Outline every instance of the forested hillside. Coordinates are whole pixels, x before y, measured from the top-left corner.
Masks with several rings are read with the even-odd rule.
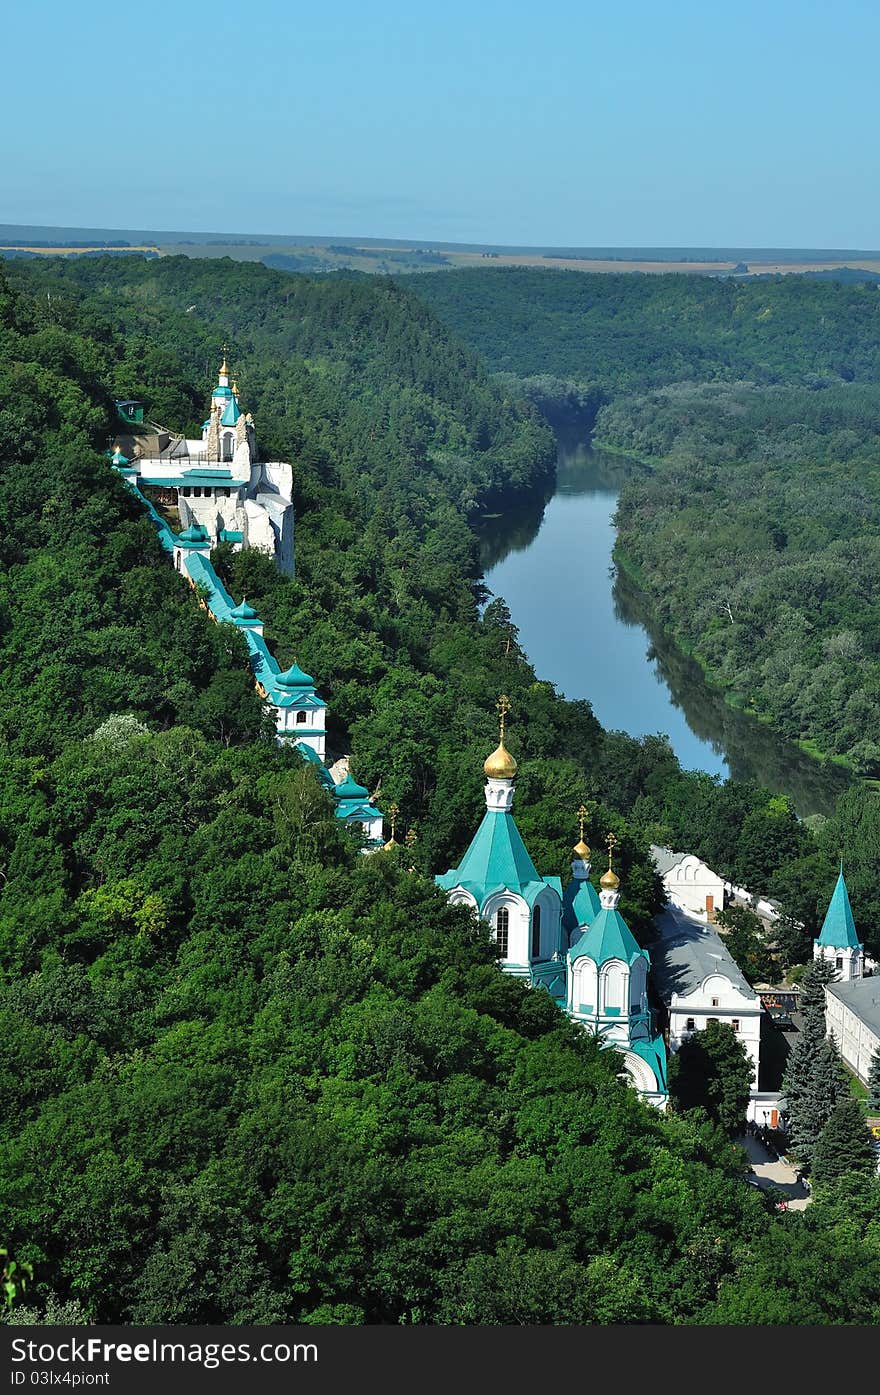
[[[606,397],[676,382],[747,378],[760,383],[793,382],[808,385],[817,378],[877,382],[880,378],[879,303],[875,286],[819,282],[795,276],[745,281],[684,275],[595,274],[511,269],[469,269],[448,274],[409,276],[406,285],[467,343],[478,349],[494,371],[509,371],[524,379],[544,374],[600,390]]]
[[[880,568],[880,297],[875,286],[825,283],[794,276],[748,282],[676,276],[601,276],[489,270],[413,279],[417,293],[510,380],[516,374],[545,408],[579,404],[596,416],[596,439],[648,462],[653,471],[623,487],[618,514],[618,556],[649,597],[661,622],[735,703],[771,722],[784,735],[872,775],[880,773]]]
[[[518,821],[543,871],[564,871],[578,802],[592,799],[591,840],[619,832],[625,914],[643,935],[658,900],[645,849],[654,835],[714,848],[743,874],[776,878],[809,920],[824,907],[840,837],[857,846],[871,814],[856,791],[817,842],[780,799],[681,773],[665,744],[603,733],[586,704],[565,703],[531,670],[500,601],[482,614],[466,507],[511,486],[530,487],[546,467],[548,439],[531,412],[493,389],[478,364],[402,294],[371,282],[296,282],[256,267],[97,262],[18,269],[19,295],[0,287],[0,660],[0,1012],[0,1242],[35,1272],[27,1300],[43,1313],[76,1299],[82,1319],[152,1322],[878,1321],[880,1193],[869,1181],[817,1201],[804,1217],[776,1218],[742,1181],[742,1157],[699,1116],[659,1117],[616,1080],[612,1064],[542,996],[499,974],[487,936],[423,876],[455,861],[480,812],[481,761],[494,742],[493,704],[502,687],[512,695]],[[297,657],[318,676],[357,774],[400,801],[419,838],[412,856],[356,856],[310,770],[267,737],[236,638],[210,623],[102,454],[112,434],[112,393],[138,394],[170,426],[200,421],[218,346],[227,335],[241,356],[241,390],[273,455],[295,461],[299,515],[295,582],[252,554],[215,557],[236,589],[258,600],[279,658]],[[384,343],[396,369],[381,375]]]
[[[880,772],[880,386],[853,384],[813,391],[746,384],[677,386],[603,407],[596,427],[606,438],[660,464],[653,473],[632,479],[622,492],[618,513],[618,554],[652,596],[659,619],[703,662],[711,682],[722,685],[742,706],[771,721],[786,736],[842,757],[870,776]]]

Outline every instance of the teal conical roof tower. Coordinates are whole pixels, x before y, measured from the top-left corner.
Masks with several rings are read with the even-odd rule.
[[[842,868],[839,874],[817,943],[826,947],[859,949],[861,946],[856,929]]]

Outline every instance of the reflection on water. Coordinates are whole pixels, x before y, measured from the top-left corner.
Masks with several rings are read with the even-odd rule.
[[[613,586],[614,605],[622,623],[641,628],[650,642],[647,655],[669,690],[672,701],[681,708],[690,731],[724,753],[730,774],[736,780],[753,780],[772,791],[789,794],[802,817],[814,813],[831,814],[837,799],[850,782],[850,776],[840,767],[816,761],[776,734],[769,727],[730,707],[716,690],[709,688],[697,663],[684,654],[653,624],[643,596],[624,574],[618,574]]]
[[[837,767],[820,765],[758,722],[731,708],[706,684],[699,666],[678,651],[653,624],[644,600],[626,577],[616,577],[611,558],[614,536],[612,522],[622,481],[641,466],[590,447],[580,433],[559,431],[557,487],[552,497],[486,522],[481,556],[488,586],[508,603],[522,644],[540,675],[551,680],[569,697],[589,699],[602,725],[638,736],[664,732],[684,767],[757,781],[771,790],[790,794],[800,814],[829,813],[849,778]]]

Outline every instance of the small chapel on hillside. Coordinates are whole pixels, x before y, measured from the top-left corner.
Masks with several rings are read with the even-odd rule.
[[[600,880],[599,896],[590,882],[591,852],[583,838],[583,809],[579,842],[573,848],[572,879],[563,893],[560,878],[538,874],[512,814],[517,763],[505,746],[505,721],[510,705],[504,696],[499,700],[500,744],[484,762],[486,813],[459,865],[434,879],[453,904],[467,905],[492,926],[503,970],[546,990],[572,1018],[598,1037],[602,1046],[618,1050],[628,1079],[645,1099],[664,1109],[668,1100],[665,1044],[656,1028],[648,997],[650,955],[636,940],[619,911],[620,881],[612,866],[615,838],[609,837],[609,867]]]

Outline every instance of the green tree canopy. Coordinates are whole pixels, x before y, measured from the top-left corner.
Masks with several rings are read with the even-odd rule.
[[[732,1027],[728,1023],[712,1022],[704,1029],[691,1034],[671,1058],[669,1072],[670,1095],[676,1109],[682,1111],[700,1108],[731,1137],[742,1132],[752,1080],[752,1063],[746,1047],[738,1040]]]

